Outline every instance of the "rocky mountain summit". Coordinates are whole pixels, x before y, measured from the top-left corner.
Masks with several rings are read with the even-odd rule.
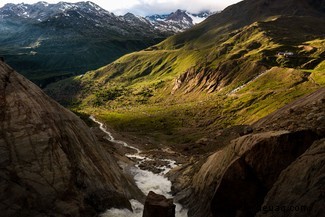
[[[120,31],[126,34],[131,32],[126,25],[120,25],[126,22],[131,25],[137,23],[141,23],[143,28],[158,33],[160,32],[170,32],[168,33],[183,31],[191,27],[196,24],[201,22],[213,13],[208,11],[204,11],[196,14],[188,12],[184,10],[178,10],[169,14],[165,14],[159,15],[159,14],[143,17],[128,13],[122,16],[117,16],[112,13],[107,11],[91,1],[74,3],[60,2],[56,4],[51,4],[41,1],[34,4],[14,4],[10,3],[1,8],[0,9],[0,17],[3,19],[19,19],[31,22],[51,22],[52,19],[59,19],[62,17],[69,19],[74,16],[78,17],[80,22],[75,22],[76,25],[83,21],[83,19],[90,20],[96,23],[96,26],[106,26],[109,24],[115,26],[115,31]],[[157,30],[158,26],[160,30]]]
[[[7,65],[0,61],[0,181],[1,190],[0,203],[1,216],[94,216],[97,212],[102,212],[111,207],[132,209],[129,202],[132,194],[141,196],[140,192],[132,181],[123,175],[114,157],[106,152],[86,125],[76,115],[65,109],[45,95],[38,87],[17,73]]]
[[[204,11],[200,13],[195,14],[187,11],[178,9],[178,10],[169,14],[159,15],[159,14],[148,16],[145,18],[148,20],[155,26],[155,28],[159,29],[162,31],[181,32],[194,26],[194,25],[199,23],[203,21],[208,17],[214,13],[208,11]]]
[[[129,13],[124,16],[117,16],[112,13],[107,11],[94,3],[88,1],[86,2],[71,3],[65,2],[60,2],[56,4],[51,4],[44,2],[40,2],[33,4],[7,4],[2,8],[0,10],[0,17],[5,20],[9,21],[10,20],[20,21],[23,23],[35,23],[33,24],[41,23],[41,25],[59,25],[67,28],[69,27],[77,29],[80,31],[86,31],[80,27],[85,26],[89,30],[95,31],[99,29],[114,31],[115,34],[119,34],[127,36],[131,36],[137,33],[135,30],[145,31],[141,34],[147,33],[149,38],[149,36],[158,36],[159,32],[154,30],[146,19],[138,17],[135,19],[130,19]],[[132,24],[140,21],[143,26],[138,26],[136,30]]]
[[[64,13],[68,15],[67,13],[74,10],[80,12],[88,13],[88,14],[92,13],[96,16],[100,16],[102,17],[106,15],[112,15],[97,5],[91,2],[80,2],[76,3],[60,2],[56,4],[50,4],[41,0],[40,2],[33,4],[23,4],[25,3],[15,4],[9,3],[4,6],[1,10],[1,18],[7,18],[12,17],[10,18],[18,17],[31,20],[33,21],[36,20],[40,22],[45,21],[50,18],[60,13]]]

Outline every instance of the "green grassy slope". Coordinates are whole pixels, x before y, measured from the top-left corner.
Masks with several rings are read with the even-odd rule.
[[[46,91],[62,103],[76,110],[96,115],[117,130],[144,136],[149,136],[158,142],[164,141],[172,144],[191,143],[202,137],[212,137],[219,129],[239,124],[250,124],[297,98],[324,86],[325,36],[325,15],[306,0],[302,0],[295,4],[289,0],[278,2],[268,6],[266,1],[254,1],[254,6],[249,6],[253,2],[248,0],[228,8],[223,12],[208,19],[201,24],[188,31],[171,37],[157,45],[148,48],[142,51],[126,55],[111,64],[81,76],[62,81],[50,86]],[[276,55],[284,51],[293,52],[293,56],[287,57]],[[267,13],[255,9],[261,7],[270,7]],[[240,8],[244,9],[241,13],[237,13]]]

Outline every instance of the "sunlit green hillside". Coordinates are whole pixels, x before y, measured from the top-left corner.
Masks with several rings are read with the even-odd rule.
[[[62,103],[77,111],[96,115],[117,130],[138,134],[149,135],[158,141],[165,140],[176,143],[185,143],[194,141],[204,136],[211,135],[219,129],[240,124],[250,124],[297,98],[324,86],[325,44],[325,14],[307,0],[297,1],[295,5],[292,0],[278,1],[273,5],[268,5],[263,0],[257,1],[251,6],[252,1],[245,1],[225,9],[222,13],[212,16],[204,22],[190,30],[167,39],[159,44],[138,52],[126,55],[111,64],[85,74],[56,83],[48,88],[47,92]],[[271,9],[266,11],[256,10],[264,7]],[[240,8],[245,10],[238,14]]]

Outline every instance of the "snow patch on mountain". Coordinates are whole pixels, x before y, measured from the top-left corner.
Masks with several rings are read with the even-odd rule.
[[[169,14],[165,14],[161,15],[157,14],[145,17],[151,22],[151,24],[156,28],[161,30],[162,31],[166,31],[181,32],[203,21],[208,17],[214,13],[207,11],[206,11],[196,14],[183,10],[178,10],[174,12]]]
[[[202,22],[206,19],[206,17],[202,17],[196,16],[192,14],[187,12],[186,14],[192,19],[192,22],[194,25]]]

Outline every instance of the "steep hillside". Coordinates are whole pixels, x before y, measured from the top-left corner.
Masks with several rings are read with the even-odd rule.
[[[111,207],[132,209],[128,199],[133,198],[132,194],[141,197],[142,193],[135,185],[132,180],[123,175],[113,156],[106,151],[89,129],[77,116],[62,107],[45,95],[38,87],[16,72],[0,60],[0,185],[1,193],[0,200],[1,216],[85,216],[93,216]]]
[[[229,7],[188,31],[171,37],[159,44],[138,52],[126,55],[111,64],[94,71],[51,85],[46,91],[63,104],[84,112],[97,114],[111,126],[121,131],[149,135],[159,142],[165,140],[172,144],[193,144],[201,138],[213,139],[211,133],[223,128],[239,124],[249,124],[265,116],[300,96],[324,86],[325,25],[323,8],[314,1],[303,0],[297,1],[288,0],[284,1],[253,1],[247,0]]]
[[[191,43],[195,42],[212,43],[217,39],[218,39],[225,33],[242,28],[243,27],[251,24],[257,21],[262,21],[280,16],[300,16],[304,17],[308,16],[317,17],[324,17],[325,6],[322,0],[254,0],[246,0],[240,2],[225,9],[220,13],[210,17],[203,23],[190,30],[185,33],[172,37],[166,41],[169,46],[181,46],[189,42]],[[291,26],[287,26],[289,30]]]

